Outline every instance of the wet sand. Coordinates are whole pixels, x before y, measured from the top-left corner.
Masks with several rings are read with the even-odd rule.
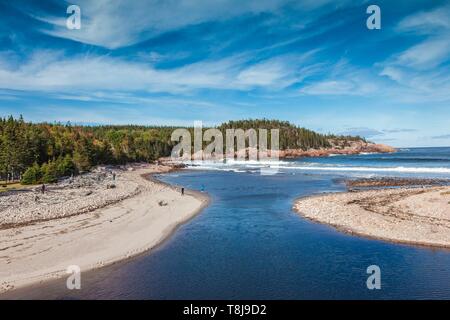
[[[145,177],[154,173],[167,172],[170,168],[159,166],[143,166],[121,173],[121,181],[126,185],[132,185],[132,193],[125,198],[83,213],[46,219],[42,221],[31,220],[23,225],[23,221],[15,227],[10,224],[6,228],[0,229],[0,292],[41,282],[50,279],[66,276],[67,266],[74,265],[81,267],[81,272],[94,269],[126,259],[153,248],[167,238],[178,226],[193,217],[207,205],[209,198],[204,194],[188,191],[183,197],[176,188]]]
[[[427,246],[446,247],[450,248],[450,187],[446,186],[438,187],[423,187],[417,188],[405,187],[393,189],[382,189],[321,195],[299,199],[294,203],[294,210],[303,216],[315,221],[333,226],[342,231],[353,234],[401,243]]]

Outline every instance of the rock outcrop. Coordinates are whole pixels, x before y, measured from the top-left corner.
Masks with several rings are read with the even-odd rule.
[[[348,155],[366,153],[391,153],[396,151],[396,149],[390,146],[382,144],[377,144],[360,140],[330,139],[329,142],[332,147],[317,149],[310,149],[306,150],[300,149],[288,149],[280,150],[278,155],[280,159],[287,158],[310,157],[326,157],[332,155]],[[259,151],[255,148],[246,147],[242,152],[228,153],[224,156],[228,159],[241,156],[247,159],[255,159]],[[183,162],[187,158],[175,158],[166,157],[158,159],[158,162],[164,164],[173,166],[184,167]],[[191,160],[200,160],[198,159],[208,160],[215,159],[210,156],[212,155],[201,154],[201,152],[196,155],[191,155]],[[267,150],[268,157],[272,156],[273,151]]]
[[[332,146],[331,148],[317,149],[301,150],[303,149],[291,149],[281,150],[279,156],[281,158],[311,157],[325,157],[331,155],[348,155],[366,153],[389,153],[397,151],[395,148],[386,145],[367,142],[361,140],[355,141],[346,141],[344,145],[331,140],[330,142]]]

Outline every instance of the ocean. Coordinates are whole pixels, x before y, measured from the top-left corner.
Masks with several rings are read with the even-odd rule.
[[[345,234],[329,226],[306,220],[291,210],[296,198],[328,192],[345,191],[345,178],[394,177],[450,178],[450,148],[410,148],[391,154],[370,154],[282,160],[275,164],[249,162],[240,162],[196,164],[187,170],[157,176],[162,181],[209,193],[212,200],[210,206],[176,231],[172,237],[153,250],[124,262],[82,274],[82,290],[66,290],[65,279],[51,281],[41,285],[16,291],[13,297],[51,299],[322,299],[450,299],[450,250],[398,244]],[[372,264],[381,268],[381,290],[369,290],[366,285],[367,269]]]
[[[328,157],[293,159],[287,160],[258,162],[254,161],[240,161],[214,162],[192,163],[191,169],[202,170],[211,170],[241,172],[266,173],[270,174],[275,168],[277,173],[314,173],[318,174],[323,173],[327,174],[342,173],[344,177],[361,177],[368,178],[380,176],[447,178],[450,176],[450,148],[401,148],[396,153],[384,154],[369,153],[353,155],[332,155]]]

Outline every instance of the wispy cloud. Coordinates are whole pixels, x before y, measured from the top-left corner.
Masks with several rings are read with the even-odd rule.
[[[408,49],[400,54],[394,63],[401,66],[417,69],[421,71],[437,67],[449,59],[450,47],[450,36],[448,35],[442,37],[430,39]]]
[[[384,134],[383,132],[378,130],[364,127],[353,127],[346,129],[346,130],[339,133],[341,135],[346,135],[359,136],[367,138],[369,138],[382,135]]]
[[[384,129],[377,129],[365,127],[351,127],[339,133],[342,135],[358,135],[367,138],[377,137],[377,140],[381,140],[394,139],[390,137],[384,137],[389,136],[393,134],[397,134],[417,132],[417,129],[404,128]]]
[[[80,6],[82,11],[82,28],[76,32],[65,29],[65,15],[55,16],[31,14],[35,18],[48,24],[40,31],[53,36],[114,49],[131,45],[165,32],[179,29],[190,25],[194,25],[210,21],[215,21],[227,19],[244,14],[258,14],[264,12],[274,12],[288,1],[256,0],[245,1],[233,0],[210,1],[194,0],[187,0],[183,1],[171,0],[164,1],[152,0],[131,1],[125,0],[78,0],[73,2]]]
[[[245,55],[239,55],[212,61],[203,61],[181,66],[177,68],[159,69],[148,63],[132,62],[108,56],[65,56],[62,52],[44,51],[36,51],[29,60],[18,67],[9,65],[7,60],[0,58],[0,88],[16,90],[71,91],[85,91],[94,92],[103,90],[134,91],[143,90],[149,92],[186,93],[200,89],[241,90],[245,91],[260,87],[267,89],[284,88],[302,79],[310,69],[305,68],[297,62],[308,59],[308,54],[300,56],[280,56],[254,63]],[[297,65],[293,66],[292,62],[295,58]]]
[[[321,71],[321,75],[324,76],[321,80],[317,80],[304,86],[299,90],[303,94],[321,96],[325,95],[348,96],[364,96],[376,93],[379,89],[378,81],[365,70],[352,66],[348,61],[341,59],[336,63],[331,65],[324,65]]]
[[[430,138],[435,139],[440,139],[438,140],[445,139],[450,139],[450,134],[446,134],[444,135],[433,136]]]
[[[402,52],[392,55],[389,59],[384,62],[379,64],[381,68],[380,75],[385,76],[402,86],[410,90],[408,93],[412,100],[418,99],[420,100],[427,99],[430,101],[442,101],[450,99],[450,25],[448,17],[450,16],[450,4],[430,11],[420,12],[407,17],[400,21],[397,27],[397,32],[402,33],[408,32],[427,36],[424,40],[410,47]]]
[[[403,129],[387,129],[383,130],[383,133],[407,133],[416,132],[419,130],[415,129],[411,129],[405,128]]]
[[[312,22],[316,17],[327,13],[334,9],[354,5],[351,0],[342,0],[338,3],[333,0],[249,0],[245,1],[237,0],[219,0],[215,1],[193,0],[167,0],[163,1],[155,0],[142,0],[138,1],[120,0],[77,0],[71,2],[80,6],[82,13],[82,28],[75,31],[65,29],[66,17],[62,9],[60,14],[50,14],[39,9],[39,5],[30,5],[23,8],[17,6],[17,10],[23,10],[31,17],[45,24],[40,27],[41,32],[52,36],[71,40],[112,49],[133,45],[164,33],[203,23],[223,21],[247,15],[269,14],[279,17],[286,7],[301,13],[302,23]],[[61,3],[51,0],[58,4],[62,8]]]
[[[429,11],[423,11],[416,13],[401,20],[396,29],[401,32],[408,32],[424,34],[428,34],[439,33],[445,30],[450,29],[450,21],[449,17],[450,13],[450,5],[446,5],[441,7],[436,8]]]
[[[369,83],[362,83],[357,81],[347,80],[324,80],[326,81],[319,82],[309,85],[305,86],[300,92],[311,95],[363,95],[375,92],[374,91],[374,86]]]

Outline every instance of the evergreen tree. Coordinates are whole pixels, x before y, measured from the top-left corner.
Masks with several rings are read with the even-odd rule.
[[[87,171],[93,166],[100,164],[121,164],[129,162],[146,161],[152,161],[162,157],[169,156],[173,147],[177,142],[171,141],[171,134],[177,127],[145,126],[97,126],[89,127],[45,123],[35,124],[25,122],[23,118],[15,119],[11,116],[7,118],[0,118],[0,179],[18,179],[21,174],[23,183],[37,183],[43,180],[47,182],[56,181],[59,177],[71,175],[81,171]],[[280,129],[280,149],[317,149],[330,147],[330,141],[341,146],[348,145],[350,141],[366,141],[359,137],[346,137],[330,135],[323,135],[307,129],[293,125],[286,121],[282,121],[263,119],[251,119],[247,120],[230,121],[217,127],[225,138],[227,129],[268,129],[268,143],[271,139],[270,129]],[[187,128],[190,132],[193,138],[193,128]]]
[[[57,168],[57,174],[59,177],[70,176],[74,175],[77,173],[77,169],[73,160],[70,156],[71,155],[67,155],[63,158],[59,157],[56,164]]]
[[[42,165],[41,170],[42,178],[42,182],[47,183],[52,183],[57,182],[58,178],[57,166],[56,162],[52,161],[50,162]]]
[[[40,183],[42,178],[42,174],[40,166],[36,163],[33,166],[28,168],[25,172],[22,177],[21,183],[25,185],[30,185]]]

